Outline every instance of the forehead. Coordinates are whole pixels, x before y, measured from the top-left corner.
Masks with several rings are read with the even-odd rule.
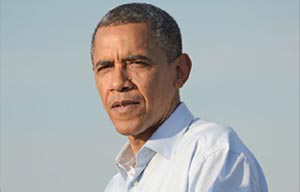
[[[97,32],[95,36],[95,43],[96,47],[98,43],[110,43],[113,41],[120,43],[124,41],[130,42],[133,43],[138,43],[144,41],[143,43],[148,42],[150,42],[150,36],[151,38],[149,25],[145,23],[128,23],[130,24],[111,25],[113,26],[100,27]]]
[[[141,54],[152,52],[158,49],[151,37],[150,31],[150,27],[145,23],[131,23],[129,24],[124,24],[112,26],[102,27],[99,28],[95,36],[94,43],[94,47],[93,54],[94,58],[111,56],[114,54],[119,54],[119,56],[124,56],[127,54],[136,54],[137,51]]]

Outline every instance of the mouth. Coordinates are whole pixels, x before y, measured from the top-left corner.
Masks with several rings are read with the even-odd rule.
[[[117,101],[113,103],[111,107],[112,109],[115,108],[124,107],[132,105],[137,105],[141,103],[139,101],[127,100],[123,100],[121,101]]]

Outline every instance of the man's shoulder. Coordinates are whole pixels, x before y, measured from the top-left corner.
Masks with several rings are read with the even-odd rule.
[[[199,118],[195,118],[192,123],[191,123],[187,132],[189,135],[197,137],[202,136],[214,136],[218,137],[222,135],[226,135],[230,132],[233,131],[232,129],[228,127],[215,122],[209,121],[205,119]]]
[[[189,142],[191,144],[196,148],[200,150],[203,155],[208,155],[214,152],[222,150],[227,150],[233,153],[241,153],[246,151],[249,152],[247,148],[238,136],[234,130],[230,127],[226,126],[213,122],[204,119],[196,118],[191,124],[184,136],[184,140]]]

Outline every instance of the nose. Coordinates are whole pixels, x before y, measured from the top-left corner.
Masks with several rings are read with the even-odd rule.
[[[123,66],[115,66],[115,67],[112,73],[111,80],[110,90],[112,91],[125,92],[131,90],[133,87],[133,83],[132,83],[130,78],[129,78],[127,73]]]

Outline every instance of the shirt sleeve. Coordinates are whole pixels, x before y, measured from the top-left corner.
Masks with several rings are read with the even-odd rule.
[[[200,161],[191,164],[190,177],[190,190],[188,191],[195,192],[268,192],[268,191],[264,176],[261,169],[259,165],[256,161],[254,157],[252,158],[251,154],[247,154],[247,151],[236,153],[225,147],[214,151],[210,153],[206,158],[202,157]]]

